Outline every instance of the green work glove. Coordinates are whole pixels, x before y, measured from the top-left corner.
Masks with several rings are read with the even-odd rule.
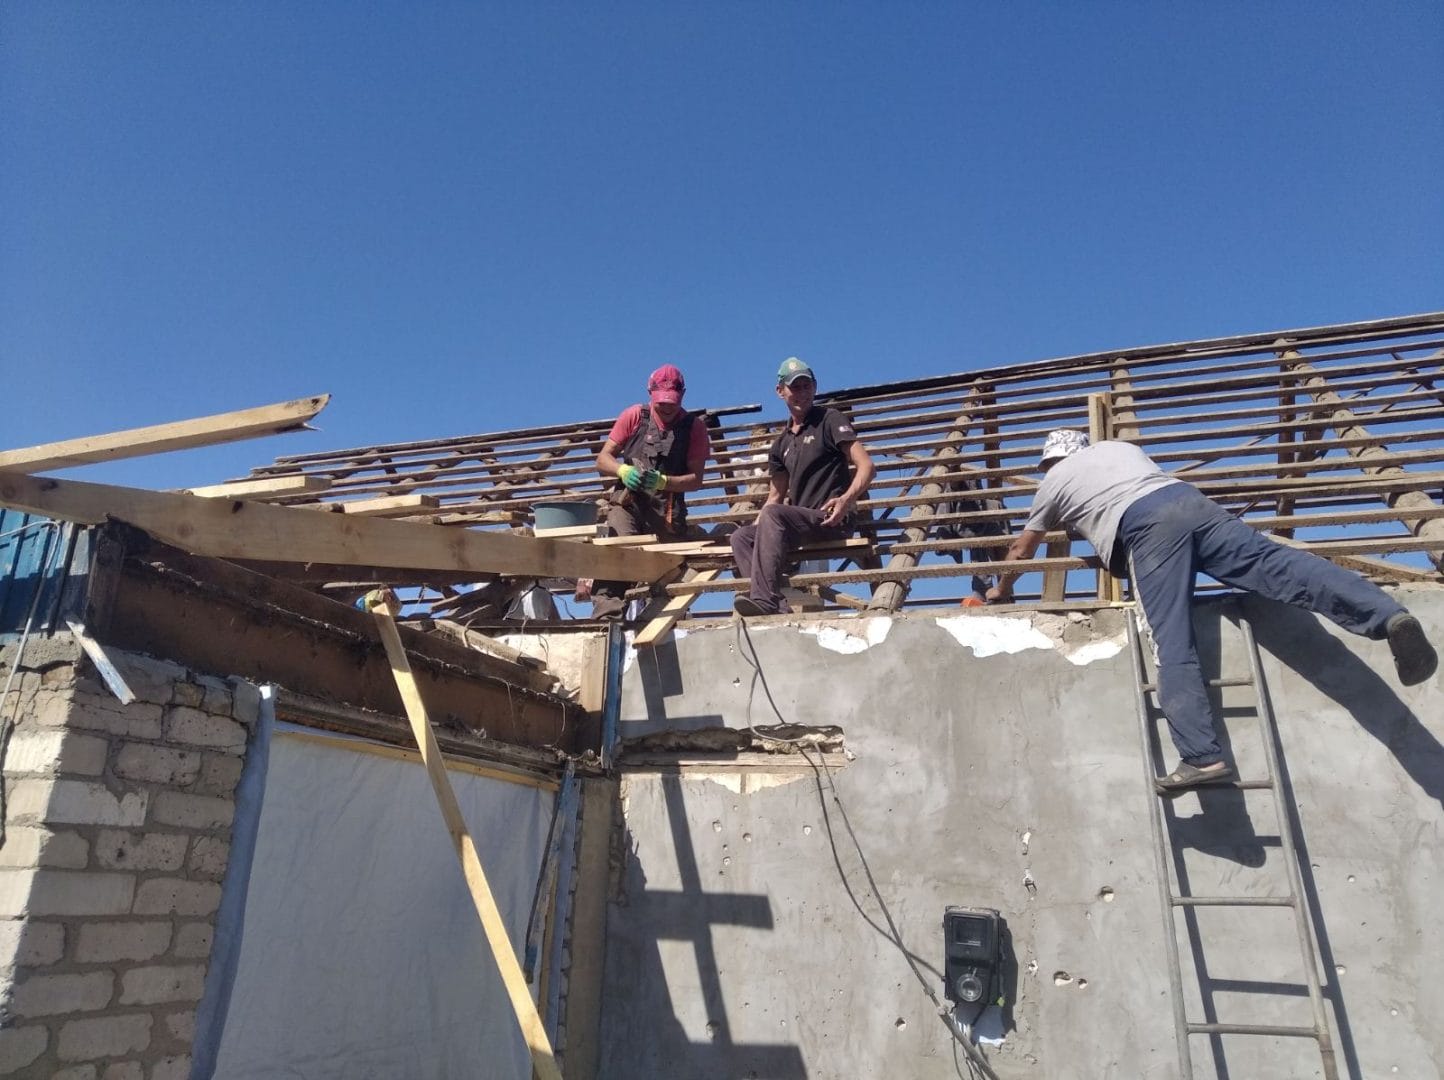
[[[660,492],[664,487],[668,476],[656,470],[647,470],[641,476],[641,485],[644,490],[653,493]]]
[[[634,492],[643,490],[643,471],[630,464],[622,464],[618,470],[618,478],[627,489]]]

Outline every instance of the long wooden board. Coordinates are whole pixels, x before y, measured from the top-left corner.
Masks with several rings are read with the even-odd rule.
[[[122,459],[202,446],[214,445],[300,429],[329,403],[329,393],[286,402],[181,421],[132,429],[0,452],[0,472],[40,472],[86,464]]]
[[[664,553],[594,547],[576,543],[312,511],[243,500],[223,500],[58,479],[0,473],[0,505],[60,519],[95,525],[111,517],[125,522],[190,553],[229,559],[369,566],[416,570],[460,571],[532,577],[595,578],[632,581],[655,581],[681,565],[680,557]]]
[[[454,792],[423,701],[400,638],[394,618],[394,612],[373,596],[367,600],[375,619],[429,779],[489,945],[532,1058],[533,1067],[539,1080],[563,1080],[547,1034],[531,995],[477,851]]]

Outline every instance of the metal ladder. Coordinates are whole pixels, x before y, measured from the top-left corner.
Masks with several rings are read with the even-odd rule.
[[[1153,805],[1150,817],[1156,876],[1163,916],[1181,1080],[1194,1080],[1189,1041],[1191,1035],[1246,1035],[1314,1039],[1318,1045],[1325,1080],[1337,1080],[1338,1070],[1318,973],[1316,950],[1296,852],[1296,842],[1282,784],[1276,723],[1264,686],[1260,656],[1249,621],[1240,610],[1238,620],[1249,665],[1248,677],[1207,679],[1208,687],[1253,687],[1267,773],[1265,779],[1237,779],[1214,786],[1219,789],[1272,791],[1288,885],[1287,894],[1266,896],[1197,896],[1175,894],[1168,859],[1172,847],[1171,814],[1166,813],[1167,798],[1154,790],[1154,756],[1159,737],[1156,723],[1162,713],[1150,705],[1148,695],[1158,687],[1148,679],[1139,624],[1140,611],[1128,620],[1129,643],[1135,677],[1144,779]],[[1207,907],[1286,907],[1292,909],[1313,1017],[1312,1027],[1190,1021],[1186,1015],[1176,925],[1176,911]]]

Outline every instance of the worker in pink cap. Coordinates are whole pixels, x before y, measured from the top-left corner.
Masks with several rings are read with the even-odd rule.
[[[710,444],[704,418],[681,407],[686,387],[681,370],[669,363],[653,371],[648,380],[649,403],[632,405],[617,418],[595,462],[603,477],[615,477],[619,484],[607,494],[606,524],[613,536],[655,534],[664,539],[681,539],[687,536],[685,493],[701,488]],[[619,618],[625,610],[626,582],[602,581],[591,587],[594,617]]]

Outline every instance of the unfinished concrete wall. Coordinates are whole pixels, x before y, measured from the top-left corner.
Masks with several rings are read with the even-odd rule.
[[[988,1051],[1000,1076],[1087,1080],[1178,1076],[1163,933],[1147,816],[1154,804],[1144,776],[1122,615],[1001,617],[988,613],[838,621],[794,626],[753,622],[750,637],[771,695],[789,724],[842,726],[849,755],[825,776],[795,754],[717,760],[682,752],[680,768],[634,751],[623,779],[626,842],[610,903],[600,1077],[712,1076],[788,1078],[957,1077],[951,1042],[890,933],[888,916],[939,992],[944,908],[951,904],[1000,908],[1011,928],[1016,962],[1005,1041]],[[1305,893],[1315,910],[1334,1033],[1344,1075],[1436,1077],[1444,1052],[1444,990],[1435,976],[1444,948],[1435,902],[1444,872],[1444,751],[1438,740],[1441,682],[1401,690],[1384,645],[1354,638],[1295,610],[1251,600],[1242,605],[1257,631],[1301,828]],[[729,625],[688,633],[653,654],[630,657],[622,711],[622,734],[635,737],[777,722],[750,664],[749,640]],[[1219,1020],[1307,1023],[1301,965],[1287,910],[1233,909],[1179,921],[1190,1016],[1201,1019],[1198,971]],[[1220,791],[1184,796],[1172,805],[1176,859],[1194,893],[1277,894],[1284,886],[1271,795]],[[1322,1075],[1310,1041],[1193,1038],[1195,1075],[1290,1079]],[[1201,604],[1196,616],[1206,671],[1239,674],[1246,669],[1230,602]],[[1232,751],[1246,777],[1259,775],[1260,744],[1241,689],[1223,698]],[[1424,588],[1404,595],[1437,641],[1444,641],[1444,593]]]
[[[257,704],[255,687],[193,674],[176,665],[132,655],[117,655],[121,673],[137,699],[124,705],[94,676],[70,637],[31,641],[3,713],[18,718],[5,760],[5,835],[0,861],[0,1075],[53,1076],[76,1080],[183,1080],[190,1075],[192,1038],[212,945],[214,921],[228,859],[235,790]]]

